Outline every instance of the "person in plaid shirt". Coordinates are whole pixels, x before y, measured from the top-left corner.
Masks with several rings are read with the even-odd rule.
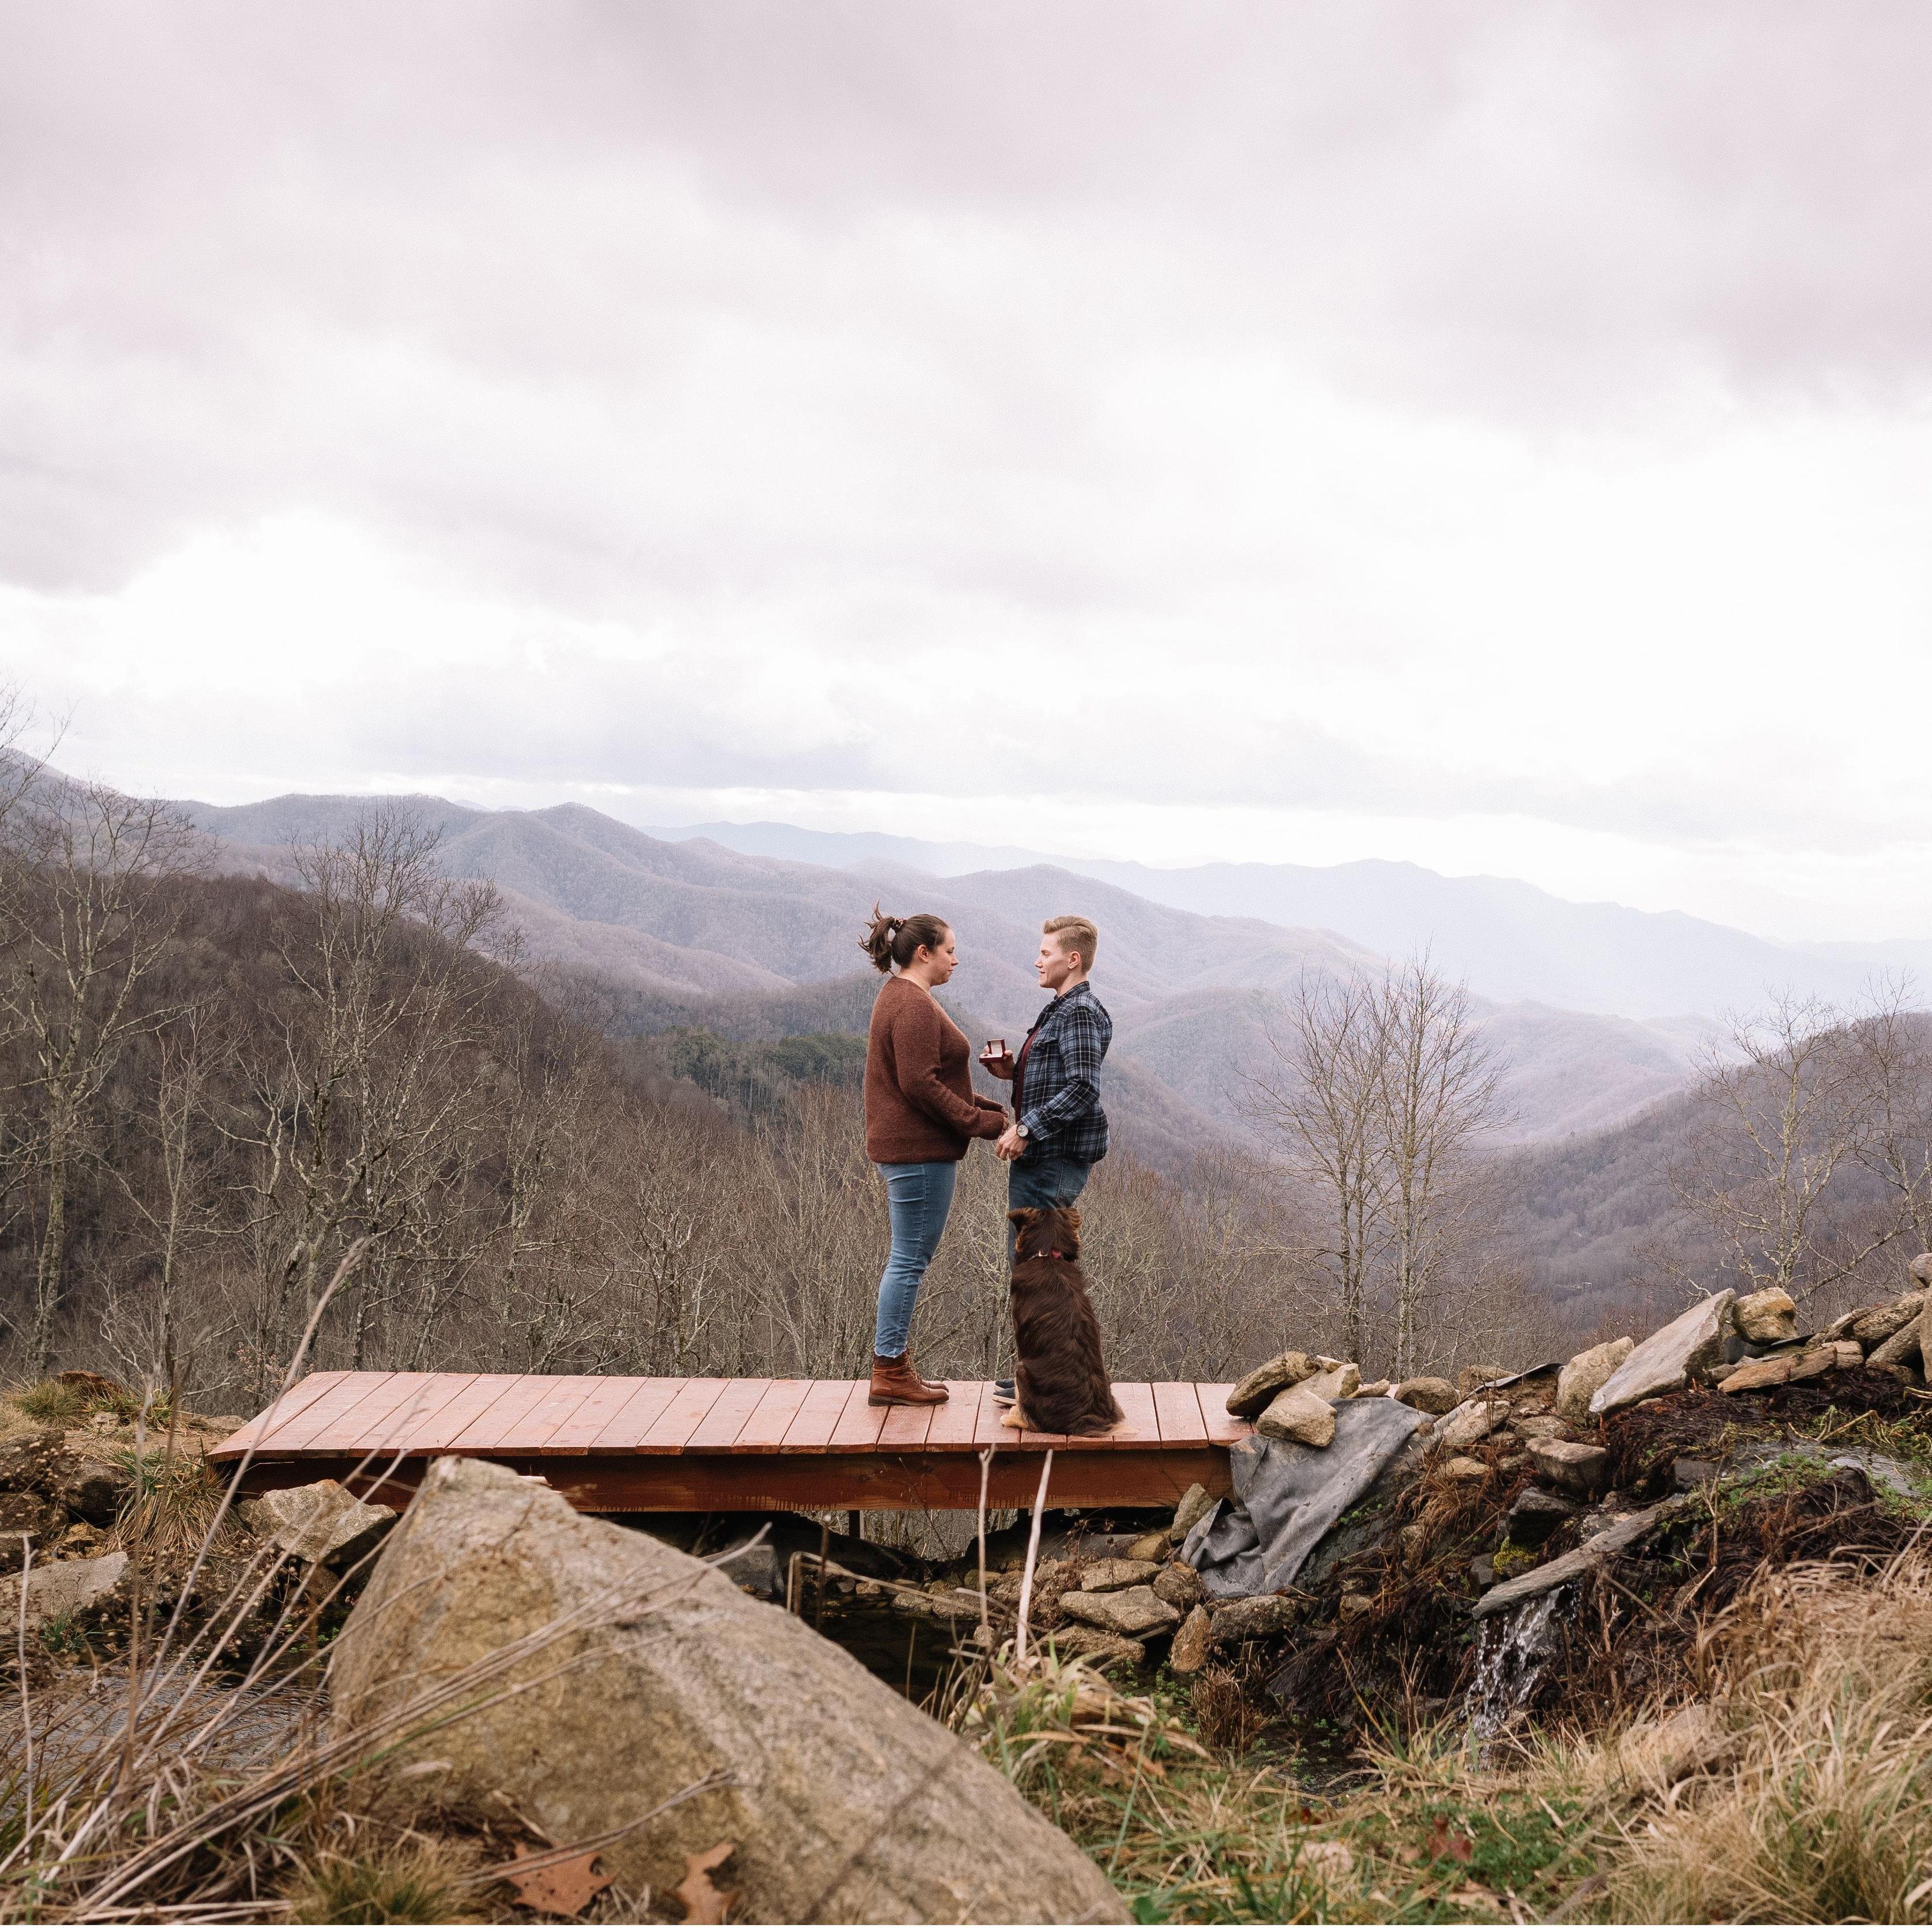
[[[1063,916],[1046,921],[1036,967],[1040,984],[1054,995],[1034,1023],[1018,1053],[981,1056],[981,1063],[994,1077],[1013,1082],[1013,1122],[996,1142],[995,1152],[1010,1163],[1009,1208],[1070,1206],[1082,1191],[1094,1165],[1105,1156],[1108,1144],[1108,1122],[1100,1099],[1100,1072],[1112,1036],[1112,1019],[1088,982],[1097,946],[1097,930],[1090,920]],[[995,1384],[998,1400],[1012,1400],[1012,1384],[1007,1379]]]

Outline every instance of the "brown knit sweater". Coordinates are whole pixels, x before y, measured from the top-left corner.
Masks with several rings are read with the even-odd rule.
[[[925,988],[895,976],[880,988],[872,1016],[864,1087],[867,1157],[876,1163],[891,1164],[960,1160],[972,1138],[995,1138],[1003,1131],[1006,1116],[995,1102],[974,1096],[970,1078],[968,1042]]]

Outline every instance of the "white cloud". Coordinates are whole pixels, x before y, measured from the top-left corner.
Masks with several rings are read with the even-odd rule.
[[[1881,7],[1828,24],[1794,6],[1651,9],[1202,10],[1184,34],[1159,9],[965,16],[944,8],[548,10],[482,4],[444,14],[125,8],[111,49],[53,16],[12,16],[0,95],[0,237],[26,266],[0,299],[0,668],[76,720],[65,755],[123,782],[229,800],[287,789],[443,789],[512,803],[583,796],[644,819],[770,816],[1148,859],[1398,857],[1812,936],[1932,934],[1932,811],[1910,778],[1907,727],[1928,699],[1928,270],[1916,239],[1932,141],[1917,104],[1932,42],[1916,12]]]

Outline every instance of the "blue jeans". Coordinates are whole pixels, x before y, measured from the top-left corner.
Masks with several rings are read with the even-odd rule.
[[[886,1185],[891,1230],[890,1252],[879,1285],[874,1352],[880,1357],[898,1358],[906,1352],[917,1292],[943,1234],[953,1197],[958,1171],[956,1162],[878,1164]]]
[[[1009,1208],[1064,1207],[1072,1205],[1083,1190],[1091,1170],[1091,1164],[1062,1156],[1038,1156],[1012,1162],[1009,1166]],[[1008,1238],[1010,1258],[1016,1245],[1018,1230],[1009,1223]]]

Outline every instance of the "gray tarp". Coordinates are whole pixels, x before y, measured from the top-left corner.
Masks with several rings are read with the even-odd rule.
[[[1336,1438],[1322,1450],[1251,1434],[1230,1451],[1234,1499],[1221,1502],[1187,1534],[1180,1555],[1198,1572],[1209,1596],[1231,1598],[1269,1594],[1292,1585],[1319,1541],[1409,1442],[1426,1418],[1420,1412],[1385,1396],[1343,1400],[1336,1406]]]

